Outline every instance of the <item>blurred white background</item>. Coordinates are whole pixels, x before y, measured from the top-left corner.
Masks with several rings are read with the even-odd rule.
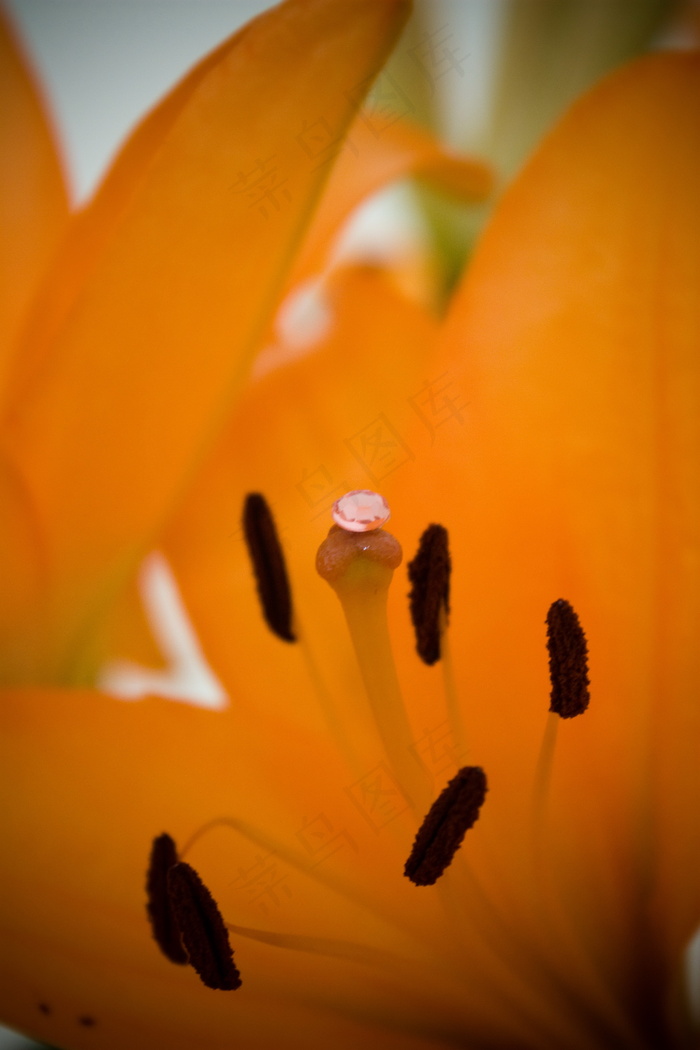
[[[7,0],[6,4],[42,80],[63,142],[76,198],[83,198],[94,186],[117,145],[140,115],[172,85],[189,67],[237,27],[271,4],[255,0],[203,0],[197,4],[187,0]]]

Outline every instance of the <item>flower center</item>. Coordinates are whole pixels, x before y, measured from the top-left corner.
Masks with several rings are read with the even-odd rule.
[[[487,777],[480,765],[463,766],[435,798],[432,778],[417,752],[392,653],[387,616],[387,593],[403,554],[398,540],[382,527],[390,512],[381,495],[362,490],[349,493],[334,506],[334,524],[318,550],[315,567],[339,597],[378,735],[392,774],[412,809],[418,829],[403,872],[417,886],[432,886],[445,874],[469,829],[476,823],[487,793]],[[194,834],[180,854],[168,834],[155,838],[148,875],[148,911],[155,939],[169,961],[191,964],[207,987],[224,990],[238,989],[240,982],[227,932],[279,947],[356,960],[363,959],[388,964],[372,949],[347,942],[240,926],[225,922],[213,897],[194,868],[182,859],[194,842],[220,824],[265,847],[314,878],[313,866],[277,844],[270,844],[262,831],[238,819],[223,817],[208,822]],[[589,703],[586,640],[572,605],[560,598],[547,612],[551,705],[534,779],[532,854],[533,872],[545,872],[546,810],[559,720],[583,713]],[[423,533],[416,556],[409,564],[410,608],[419,656],[428,664],[442,663],[450,731],[462,748],[465,737],[448,647],[448,624],[451,563],[446,528],[433,523]],[[246,497],[243,526],[264,617],[273,632],[285,641],[297,641],[298,631],[293,628],[292,600],[284,557],[270,509],[261,494]],[[438,889],[442,903],[455,922],[461,914],[457,886],[479,896],[495,924],[502,922],[468,864],[455,873],[457,884],[445,880]],[[534,906],[542,928],[555,919],[545,896]]]

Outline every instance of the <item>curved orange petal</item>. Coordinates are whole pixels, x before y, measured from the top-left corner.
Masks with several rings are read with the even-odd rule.
[[[3,349],[0,364],[0,383],[4,390],[5,376],[14,342],[38,283],[57,245],[68,219],[68,203],[61,165],[42,104],[4,16],[0,12],[0,102],[2,106],[0,157],[0,221],[2,232],[0,243],[0,325]]]
[[[92,271],[100,262],[101,253],[118,231],[124,212],[128,209],[148,178],[150,167],[197,89],[247,30],[244,26],[235,36],[223,43],[195,66],[141,122],[130,134],[89,202],[73,215],[59,257],[42,283],[21,350],[13,362],[12,379],[17,397],[30,383],[34,374],[42,367]]]
[[[659,997],[639,1003],[645,980],[662,990],[700,914],[697,765],[700,713],[697,704],[698,638],[699,407],[698,370],[700,243],[700,123],[700,59],[696,55],[664,54],[643,60],[614,75],[576,105],[505,196],[453,310],[434,372],[449,375],[464,407],[461,419],[448,417],[433,450],[416,430],[416,464],[386,487],[408,529],[439,520],[451,529],[455,575],[451,633],[461,641],[455,655],[471,740],[493,778],[492,810],[502,829],[494,844],[500,867],[499,890],[516,898],[533,891],[517,858],[527,856],[531,786],[548,704],[544,617],[550,602],[564,596],[577,608],[589,637],[593,698],[587,714],[561,726],[551,800],[559,843],[549,859],[581,941],[618,995],[639,1012],[640,1025],[658,1023]],[[418,489],[431,509],[415,508]],[[650,892],[658,922],[650,922]],[[665,956],[665,976],[653,971]]]
[[[414,831],[401,815],[379,836],[348,798],[342,765],[324,740],[300,734],[279,718],[232,710],[214,715],[153,700],[131,706],[87,691],[27,690],[3,693],[0,747],[3,769],[21,803],[3,810],[3,893],[0,911],[0,996],[4,1017],[24,1030],[61,1045],[82,1048],[91,1039],[107,1050],[128,1043],[137,1050],[162,1042],[183,1050],[199,1042],[219,1049],[234,1041],[249,1048],[296,1044],[290,1025],[304,1023],[304,1047],[321,1038],[332,1022],[338,1045],[352,1048],[363,1033],[378,1047],[435,1047],[458,1042],[464,1030],[480,1031],[487,1038],[503,987],[489,982],[488,956],[475,944],[465,960],[435,896],[419,896],[401,874],[401,860]],[[234,994],[211,993],[190,970],[163,959],[150,935],[145,908],[145,871],[152,838],[166,830],[211,888],[232,930],[232,940],[244,986]],[[577,1050],[585,1045],[532,990],[525,1000],[511,987],[511,1010],[498,1026],[513,1041],[521,1033],[549,1032]],[[321,818],[342,834],[334,854],[315,855],[311,826]]]
[[[350,1049],[358,1038],[379,1030],[380,1046],[393,1047],[434,1045],[429,1033],[442,1031],[438,987],[428,1021],[416,1008],[414,1023],[428,1030],[412,1039],[409,1013],[395,988],[393,1018],[382,1000],[397,979],[413,981],[418,1003],[424,996],[420,986],[434,982],[414,965],[413,976],[391,952],[405,955],[416,934],[402,929],[332,864],[318,875],[297,836],[310,806],[323,805],[315,784],[304,785],[304,769],[312,765],[333,793],[340,790],[321,741],[305,740],[278,720],[255,718],[253,726],[240,710],[213,714],[153,700],[132,706],[87,691],[29,690],[2,694],[2,769],[15,794],[12,807],[3,807],[3,836],[0,981],[3,1018],[26,1031],[60,1045],[81,1048],[91,1041],[106,1050],[127,1044],[139,1050],[163,1043],[184,1050],[192,1045],[270,1047],[283,1036],[286,1045],[304,1047],[333,1029],[339,1045]],[[244,983],[239,993],[214,993],[204,988],[190,968],[175,966],[161,955],[151,936],[145,910],[145,876],[152,839],[166,829],[183,851],[190,836],[216,817],[227,819],[187,849],[187,855],[215,894],[227,920],[236,926],[292,935],[336,945],[335,954],[321,955],[311,946],[289,951],[234,932],[231,939]],[[365,858],[375,852],[374,833],[355,816]],[[285,749],[271,750],[263,729],[284,733]],[[261,866],[274,865],[274,879],[255,880]],[[299,795],[285,790],[302,777]]]
[[[305,1045],[322,1039],[331,1022],[339,1045],[351,1048],[363,1033],[381,1048],[458,1045],[466,1032],[490,1046],[494,1031],[506,1043],[547,1041],[585,1050],[587,1037],[532,972],[518,973],[457,911],[444,915],[441,895],[419,894],[400,872],[416,827],[404,811],[377,829],[363,817],[360,793],[328,737],[305,734],[281,717],[235,705],[216,715],[155,700],[129,705],[88,691],[18,690],[2,693],[0,756],[5,781],[12,784],[14,805],[3,807],[2,900],[0,904],[0,1003],[4,1018],[27,1032],[67,1047],[83,1048],[91,1039],[107,1050],[128,1043],[139,1050],[163,1041],[182,1050],[200,1042],[223,1050],[233,1040],[246,1047],[297,1046],[290,1026],[303,1022]],[[145,874],[152,838],[166,830],[209,886],[232,929],[232,941],[244,986],[233,995],[204,989],[190,969],[167,962],[153,943],[145,913]],[[332,831],[334,848],[318,850],[314,836],[324,826]],[[455,884],[467,908],[478,908],[472,885]],[[499,1011],[504,994],[510,1010]]]
[[[453,153],[423,129],[401,120],[379,126],[370,111],[359,113],[351,125],[292,274],[290,285],[296,284],[327,265],[329,252],[341,221],[366,198],[394,180],[411,175],[425,179],[446,192],[466,200],[482,200],[494,185],[491,168],[483,161]]]
[[[221,422],[223,411],[245,375],[247,364],[306,227],[323,178],[300,148],[298,136],[304,121],[324,119],[339,136],[353,112],[352,89],[379,66],[406,10],[402,0],[378,4],[365,0],[350,7],[336,0],[292,0],[260,17],[230,43],[203,79],[191,81],[192,91],[148,164],[148,174],[122,211],[119,222],[48,353],[17,398],[2,427],[4,447],[12,525],[4,548],[6,588],[3,599],[6,676],[88,678],[95,668],[90,646],[92,631],[151,536],[162,523]],[[22,518],[41,533],[44,581],[37,608],[28,581],[18,577],[15,548]]]

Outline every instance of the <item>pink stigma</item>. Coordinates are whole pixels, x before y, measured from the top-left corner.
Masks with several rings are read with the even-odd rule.
[[[380,528],[390,518],[390,510],[384,498],[379,494],[370,490],[354,490],[347,493],[335,502],[331,511],[334,522],[343,529],[353,532],[362,532],[374,530]]]

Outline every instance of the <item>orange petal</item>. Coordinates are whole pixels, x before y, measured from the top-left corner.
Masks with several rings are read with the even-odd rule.
[[[393,181],[411,175],[424,178],[446,192],[466,200],[482,200],[494,184],[491,169],[482,161],[453,153],[424,130],[403,120],[379,122],[370,111],[363,111],[355,119],[349,130],[293,272],[290,284],[298,283],[328,264],[328,254],[340,225],[357,205],[368,197]],[[315,144],[312,137],[305,147],[311,153]]]
[[[21,355],[14,363],[13,380],[19,391],[28,384],[57,339],[92,270],[100,263],[101,254],[118,231],[123,214],[148,178],[149,170],[176,123],[182,116],[193,94],[246,31],[245,27],[232,38],[224,42],[195,66],[141,122],[130,134],[89,203],[74,215],[58,261],[52,268],[41,290],[41,296],[31,315],[31,326]]]
[[[3,1018],[31,1034],[66,1047],[82,1048],[90,1037],[106,1050],[127,1044],[137,1050],[164,1044],[183,1050],[197,1044],[224,1050],[233,1041],[252,1048],[321,1045],[332,1016],[334,1044],[351,1050],[365,1034],[374,1046],[408,1048],[443,1046],[471,1036],[476,1046],[495,1035],[507,1046],[526,1036],[532,1045],[560,1045],[585,1050],[587,1039],[539,986],[530,958],[520,974],[509,969],[471,929],[466,939],[460,908],[446,918],[439,895],[418,893],[400,872],[414,829],[404,810],[378,816],[326,737],[307,736],[276,715],[246,712],[235,701],[226,712],[213,714],[154,700],[133,704],[112,701],[89,691],[15,690],[1,695],[0,767],[13,793],[13,805],[2,809],[2,896],[0,900],[0,1006]],[[238,995],[210,994],[189,968],[168,962],[153,942],[146,916],[145,877],[152,839],[166,831],[208,885],[232,930],[231,939],[244,984]],[[295,1024],[303,1024],[304,1042],[295,1042]]]
[[[90,676],[94,657],[89,652],[92,631],[151,536],[163,522],[221,421],[223,412],[244,376],[250,356],[292,262],[323,179],[297,141],[305,121],[325,120],[338,137],[352,114],[351,90],[379,67],[406,11],[402,0],[379,4],[366,0],[349,7],[338,0],[291,1],[261,16],[219,52],[219,61],[201,78],[190,79],[191,92],[151,157],[146,176],[139,181],[48,353],[36,352],[37,365],[2,431],[8,468],[25,503],[12,512],[14,546],[24,513],[42,535],[45,605],[41,612],[27,600],[27,581],[18,577],[16,556],[5,546],[3,616],[16,643],[8,645],[7,673],[14,676]],[[136,156],[135,178],[143,174]]]
[[[107,1050],[127,1044],[137,1050],[163,1045],[184,1049],[199,1045],[224,1049],[233,1042],[251,1047],[323,1045],[332,1019],[334,1044],[350,1049],[379,1022],[386,1047],[413,1047],[400,991],[401,977],[392,976],[385,959],[411,939],[362,892],[357,893],[332,862],[319,873],[298,835],[313,807],[328,805],[317,793],[324,774],[335,775],[322,746],[313,749],[281,724],[255,718],[255,728],[282,733],[287,750],[271,750],[266,732],[253,734],[239,711],[213,714],[158,701],[125,704],[88,691],[30,690],[3,693],[0,767],[13,792],[13,807],[3,807],[2,899],[0,903],[0,1007],[3,1019],[36,1036],[67,1047],[83,1047],[88,1037]],[[186,853],[216,897],[228,922],[244,927],[359,946],[357,961],[271,947],[233,933],[232,943],[243,980],[241,994],[211,994],[188,967],[173,965],[159,953],[146,920],[145,881],[151,841],[166,829],[181,850],[193,834],[217,816],[229,820],[204,834]],[[387,853],[356,811],[352,836],[343,841],[347,854],[362,850],[369,879],[377,874],[365,859]],[[413,975],[399,962],[419,1001],[436,982],[413,964]],[[306,769],[314,768],[319,779],[295,793],[289,791]],[[441,1030],[439,988],[427,1022]],[[325,782],[326,791],[343,795],[335,779]],[[371,964],[373,944],[381,967]]]
[[[697,813],[700,803],[697,765],[700,713],[697,703],[699,610],[698,541],[699,388],[700,160],[700,60],[696,54],[662,54],[641,61],[612,76],[571,110],[503,200],[452,313],[435,371],[449,374],[466,407],[460,420],[445,416],[433,453],[415,437],[416,466],[397,479],[396,512],[418,529],[432,518],[451,528],[455,571],[452,632],[460,641],[456,656],[471,740],[494,779],[492,810],[501,810],[504,873],[509,856],[517,895],[519,826],[527,838],[529,793],[548,704],[544,619],[549,604],[562,596],[573,603],[589,636],[593,698],[587,714],[561,727],[551,804],[557,812],[559,888],[570,895],[582,939],[621,994],[635,986],[635,943],[663,942],[670,969],[700,916]],[[645,910],[647,878],[652,878],[659,921],[653,933]],[[421,491],[431,510],[415,510],[415,491]]]
[[[2,102],[0,157],[0,200],[2,233],[0,255],[0,327],[4,347],[0,364],[0,383],[5,384],[5,372],[16,336],[43,272],[55,250],[68,218],[68,204],[61,166],[40,98],[4,17],[0,13],[0,98]]]

